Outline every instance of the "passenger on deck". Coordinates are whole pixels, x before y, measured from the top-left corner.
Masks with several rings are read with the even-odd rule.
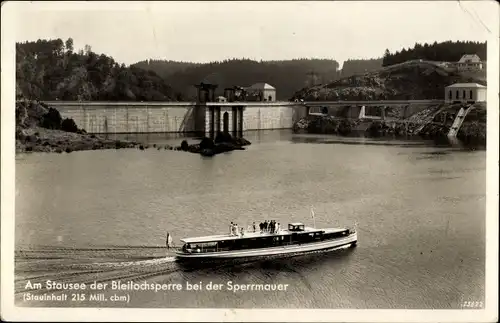
[[[239,231],[238,229],[238,225],[236,223],[234,226],[234,235],[237,236]]]
[[[281,230],[280,223],[277,223],[277,227],[276,232],[279,234]]]
[[[232,221],[229,227],[229,233],[230,235],[234,235],[234,225]]]
[[[268,228],[268,223],[266,219],[264,222],[264,231],[267,232]]]
[[[242,226],[240,229],[240,236],[243,237],[244,235],[244,229]]]
[[[261,233],[263,233],[264,228],[264,224],[262,222],[259,224],[260,232]]]
[[[256,225],[254,221],[253,224],[253,232],[256,232]]]

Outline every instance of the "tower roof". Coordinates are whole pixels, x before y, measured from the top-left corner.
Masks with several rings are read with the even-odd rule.
[[[262,82],[258,83],[256,83],[248,87],[247,88],[247,89],[260,90],[267,89],[274,90],[276,89],[272,86],[266,83]]]
[[[470,87],[479,88],[486,88],[486,86],[476,83],[457,83],[447,86],[447,88],[472,88]]]

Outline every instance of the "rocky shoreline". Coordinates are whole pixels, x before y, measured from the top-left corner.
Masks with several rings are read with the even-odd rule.
[[[69,153],[76,151],[106,149],[118,149],[139,147],[140,143],[116,140],[104,139],[97,136],[81,133],[70,133],[58,130],[50,130],[38,127],[36,128],[25,129],[16,132],[16,153],[37,152],[44,152],[49,153],[51,152],[60,153],[64,152]]]
[[[453,120],[446,120],[441,124],[430,122],[422,127],[422,123],[408,121],[396,120],[387,121],[377,120],[365,120],[345,119],[329,116],[315,116],[300,119],[293,127],[294,133],[325,134],[334,134],[343,136],[347,136],[354,133],[362,133],[367,137],[372,137],[374,138],[388,136],[406,138],[410,136],[417,136],[427,139],[439,139],[447,137],[449,131]],[[465,143],[484,145],[486,142],[486,122],[474,120],[465,120],[456,137]]]
[[[189,145],[185,139],[180,146],[160,145],[150,145],[133,141],[106,139],[93,134],[89,134],[83,129],[79,129],[72,119],[63,119],[57,110],[49,107],[42,102],[26,100],[16,103],[16,153],[38,152],[55,153],[69,153],[76,151],[107,149],[119,149],[134,148],[142,150],[150,148],[191,152],[206,156],[211,156],[236,150],[245,150],[244,146],[251,145],[249,141],[243,138],[234,138],[228,133],[218,133],[215,139],[203,138],[200,143]]]
[[[16,131],[15,135],[16,145],[16,153],[35,152],[52,152],[59,153],[86,150],[132,148],[137,147],[141,144],[135,142],[105,139],[92,134],[87,134],[85,130],[78,128],[73,119],[63,119],[57,110],[49,107],[42,102],[27,100],[16,102]]]
[[[176,146],[157,144],[146,144],[134,141],[115,140],[102,138],[93,134],[77,133],[70,133],[58,130],[51,130],[38,127],[34,128],[24,129],[16,131],[16,153],[44,152],[45,153],[70,153],[76,151],[81,151],[107,149],[128,149],[133,148],[143,150],[149,149],[183,151],[199,154],[205,156],[213,156],[219,154],[236,150],[245,150],[244,146],[252,144],[244,138],[232,138],[228,140],[213,140],[209,138],[203,138],[200,143],[189,145],[186,140],[182,141],[181,145]]]

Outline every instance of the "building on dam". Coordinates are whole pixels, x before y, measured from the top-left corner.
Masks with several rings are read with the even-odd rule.
[[[445,88],[445,103],[467,103],[486,102],[487,98],[487,87],[483,85],[476,83],[457,83],[450,85]]]
[[[254,101],[276,101],[276,88],[266,83],[256,83],[244,89],[246,90],[248,100]]]

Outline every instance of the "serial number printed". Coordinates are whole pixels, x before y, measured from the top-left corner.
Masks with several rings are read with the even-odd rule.
[[[463,301],[461,305],[461,308],[464,309],[478,309],[483,308],[483,302],[481,301]]]

